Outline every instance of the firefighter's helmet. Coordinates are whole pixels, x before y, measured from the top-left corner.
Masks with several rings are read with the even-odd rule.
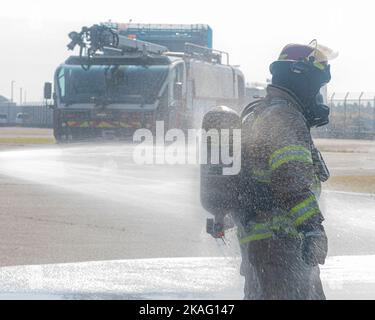
[[[337,57],[338,53],[327,47],[318,43],[315,39],[307,45],[295,44],[289,44],[284,47],[276,61],[271,64],[270,69],[271,73],[273,74],[279,70],[278,66],[286,64],[290,66],[291,70],[295,73],[300,73],[309,74],[317,80],[321,86],[329,82],[331,78],[329,61]]]
[[[327,66],[329,60],[335,59],[338,55],[338,53],[327,47],[318,43],[317,40],[313,40],[307,45],[293,44],[289,44],[284,47],[277,61],[300,61],[311,62],[317,69],[324,70]]]
[[[327,47],[318,43],[317,40],[312,40],[308,45],[294,44],[289,44],[284,47],[277,60],[271,64],[270,69],[271,73],[274,73],[275,66],[281,63],[288,63],[292,65],[292,71],[299,73],[303,73],[309,71],[320,75],[322,84],[330,82],[330,66],[327,61],[334,59],[338,56],[338,53]]]

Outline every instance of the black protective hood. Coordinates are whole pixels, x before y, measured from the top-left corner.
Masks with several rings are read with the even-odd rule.
[[[272,80],[272,84],[286,89],[294,94],[301,102],[304,115],[310,127],[318,127],[328,124],[329,120],[329,107],[324,104],[320,91],[321,87],[328,83],[331,78],[329,65],[323,70],[316,68],[312,63],[303,61],[277,61],[271,64],[270,70],[273,76]]]

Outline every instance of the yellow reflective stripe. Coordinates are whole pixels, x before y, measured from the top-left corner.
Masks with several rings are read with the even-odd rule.
[[[290,210],[290,214],[292,215],[296,213],[300,210],[302,209],[314,201],[315,201],[315,196],[313,195],[311,196],[305,200],[294,207]]]
[[[70,127],[74,127],[76,124],[76,122],[74,121],[67,121],[66,124]]]
[[[279,149],[272,154],[270,158],[270,164],[274,158],[286,152],[291,151],[304,151],[311,155],[311,153],[308,149],[301,145],[291,145],[289,146],[284,147],[280,149]]]
[[[313,195],[308,198],[290,210],[289,215],[294,219],[294,224],[296,227],[300,225],[312,217],[316,214],[320,212],[320,211],[315,195]]]
[[[250,242],[272,238],[276,232],[284,230],[285,233],[294,236],[299,236],[299,232],[296,228],[295,222],[291,220],[289,216],[278,216],[273,218],[271,222],[263,224],[256,224],[252,226],[251,231],[247,233],[243,230],[239,230],[238,235],[239,240],[240,244],[245,244]],[[306,212],[304,216],[298,218],[298,223],[304,220],[306,216],[311,214],[310,212]]]
[[[267,170],[253,170],[253,174],[257,181],[267,183],[271,182],[271,172]]]
[[[66,122],[69,127],[84,128],[88,128],[90,126],[90,122],[88,121],[70,121]]]
[[[314,208],[313,208],[308,211],[303,215],[297,219],[296,218],[295,225],[297,226],[301,225],[303,223],[321,211],[318,209],[320,208],[316,207]]]
[[[273,217],[272,220],[266,223],[251,224],[249,233],[242,228],[238,229],[238,237],[241,244],[246,244],[255,241],[272,238],[275,232],[282,231],[292,236],[298,236],[300,235],[296,227],[297,227],[315,215],[320,212],[318,204],[314,194],[292,208],[286,216],[282,215]]]
[[[311,164],[313,163],[311,158],[306,157],[308,156],[302,155],[293,155],[280,159],[279,161],[272,165],[271,169],[274,171],[284,164],[288,162],[294,161],[298,161],[307,163]]]
[[[251,225],[250,230],[249,232],[246,232],[244,228],[240,227],[238,231],[238,235],[240,244],[245,244],[254,241],[261,240],[269,238],[273,236],[273,232],[270,229],[270,223],[257,223],[259,224],[255,224]]]
[[[240,244],[245,244],[250,242],[255,241],[266,239],[273,237],[275,231],[279,231],[283,229],[287,233],[291,235],[299,234],[293,225],[293,221],[287,216],[275,216],[270,222],[266,223],[260,223],[252,225],[249,232],[246,233],[242,228],[239,232]]]
[[[263,231],[268,228],[269,228],[269,224],[267,223],[258,223],[260,224],[256,224],[252,226],[252,229],[255,231],[263,230]]]
[[[251,235],[240,240],[240,244],[242,245],[253,241],[263,240],[265,239],[272,238],[273,234],[272,232],[268,232],[266,233],[262,233]]]
[[[280,149],[274,152],[271,156],[269,162],[269,166],[273,172],[285,163],[292,161],[299,161],[311,164],[313,163],[311,153],[308,149],[303,146],[297,145],[292,145]]]
[[[117,126],[111,123],[102,121],[103,122],[101,122],[98,124],[97,125],[98,128],[117,128]]]
[[[123,128],[128,128],[129,126],[127,122],[120,122],[119,125]]]

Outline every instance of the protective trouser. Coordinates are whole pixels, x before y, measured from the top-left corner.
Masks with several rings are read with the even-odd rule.
[[[245,299],[254,300],[324,300],[325,296],[320,278],[320,271],[318,265],[314,266],[308,265],[303,258],[303,239],[287,235],[283,235],[267,239],[251,242],[242,247],[242,257],[243,259],[241,269],[242,273],[245,277]]]

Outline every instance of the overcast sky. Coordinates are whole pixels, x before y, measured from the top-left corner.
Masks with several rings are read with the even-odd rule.
[[[90,1],[68,0],[61,1],[51,0],[2,0],[1,4],[0,17],[0,39],[1,51],[0,94],[9,97],[11,80],[15,80],[16,100],[18,100],[20,86],[27,90],[27,100],[37,101],[41,99],[43,83],[52,80],[54,70],[70,54],[65,47],[68,42],[67,33],[73,30],[79,30],[82,26],[110,20],[117,22],[127,22],[131,19],[137,23],[207,23],[214,29],[214,48],[230,52],[232,64],[240,65],[248,82],[257,81],[264,82],[269,76],[269,64],[276,59],[283,46],[288,43],[308,43],[315,38],[320,42],[340,52],[340,56],[330,63],[333,77],[329,90],[342,92],[347,91],[375,91],[375,36],[375,4],[373,0],[342,1],[334,0],[258,0],[233,0],[229,1],[211,0],[134,0],[121,0]]]

